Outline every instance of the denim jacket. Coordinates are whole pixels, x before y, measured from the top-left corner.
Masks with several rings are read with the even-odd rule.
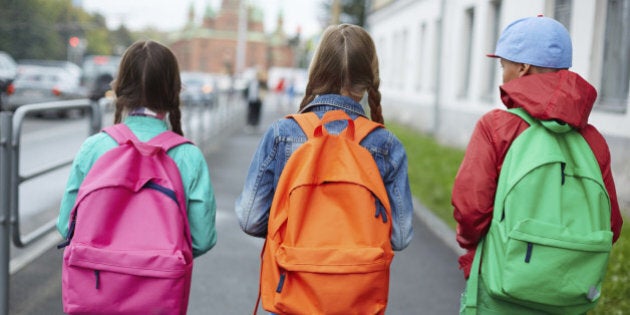
[[[291,155],[307,138],[299,126],[293,119],[283,118],[273,123],[265,133],[253,157],[245,182],[243,191],[237,199],[235,205],[235,210],[241,227],[247,234],[258,237],[265,237],[267,232],[268,217],[276,187],[285,164]],[[413,207],[408,177],[406,152],[402,144],[391,132],[384,128],[378,128],[369,134],[361,141],[361,145],[367,149],[375,159],[389,197],[392,211],[392,227],[391,244],[394,250],[403,250],[409,243],[413,235],[412,221]],[[321,118],[326,111],[342,109],[354,119],[359,115],[366,116],[361,105],[349,97],[330,94],[318,96],[302,110],[302,112],[313,111]],[[347,123],[343,121],[335,121],[325,126],[330,133],[337,133],[344,129]]]

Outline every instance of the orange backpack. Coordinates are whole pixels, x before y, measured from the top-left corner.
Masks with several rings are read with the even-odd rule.
[[[387,304],[389,284],[389,267],[394,255],[390,244],[391,226],[391,210],[387,194],[378,168],[370,152],[358,144],[371,131],[382,126],[363,117],[352,120],[344,111],[336,110],[325,114],[321,121],[314,113],[287,116],[296,120],[309,139],[290,156],[280,177],[270,212],[267,237],[261,256],[262,261],[260,285],[263,309],[279,314],[384,314]],[[339,135],[329,134],[325,126],[328,122],[347,119],[347,127]]]

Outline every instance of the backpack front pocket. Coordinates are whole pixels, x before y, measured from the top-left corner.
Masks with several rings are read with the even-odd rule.
[[[351,248],[347,249],[327,248],[305,248],[289,247],[282,245],[276,253],[276,258],[281,270],[274,301],[276,307],[286,313],[295,314],[309,314],[315,311],[307,309],[314,303],[308,301],[317,301],[314,306],[328,314],[379,314],[384,311],[387,303],[389,266],[392,259],[380,248]]]
[[[116,313],[122,310],[126,312],[150,313],[154,311],[158,313],[177,313],[187,305],[190,282],[187,271],[192,268],[192,264],[186,260],[181,252],[163,251],[157,250],[137,251],[129,250],[125,251],[107,250],[79,244],[72,244],[64,251],[64,263],[68,267],[63,270],[62,280],[66,289],[62,292],[64,304],[64,311],[68,313],[86,313],[101,314]],[[173,296],[173,292],[184,292],[185,296]],[[186,305],[182,305],[182,301],[186,301]]]
[[[508,239],[502,283],[502,288],[507,295],[519,300],[555,306],[565,306],[589,304],[597,299],[606,270],[609,254],[612,244],[612,231],[597,231],[582,235],[576,234],[562,226],[534,220],[523,220],[508,235]]]

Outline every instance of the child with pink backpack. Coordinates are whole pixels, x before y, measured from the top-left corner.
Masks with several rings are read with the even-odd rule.
[[[186,314],[190,290],[193,259],[210,250],[216,243],[215,217],[216,203],[204,154],[183,136],[179,97],[181,86],[179,66],[173,53],[166,47],[153,40],[135,42],[124,54],[113,87],[116,96],[114,125],[86,139],[75,158],[61,204],[56,228],[67,240],[59,246],[64,248],[62,271],[62,295],[64,312],[71,314]]]

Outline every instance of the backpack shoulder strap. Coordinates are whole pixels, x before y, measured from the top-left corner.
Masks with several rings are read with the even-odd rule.
[[[385,127],[381,124],[373,121],[362,116],[360,116],[355,119],[355,142],[360,143],[369,133],[378,128]]]
[[[521,108],[510,108],[512,109],[508,109],[508,112],[512,113],[520,117],[524,120],[531,126],[535,125],[538,121],[530,115],[525,109]]]
[[[477,314],[478,293],[480,266],[484,244],[485,236],[480,239],[476,249],[474,257],[470,271],[468,280],[466,282],[466,287],[465,291],[464,298],[460,307],[464,307],[460,311],[460,315],[473,315]]]
[[[164,131],[147,142],[148,144],[159,147],[167,151],[174,147],[184,143],[190,143],[190,140],[172,131]],[[120,123],[104,128],[103,131],[112,137],[119,145],[128,142],[126,141],[141,142],[125,123]]]
[[[311,112],[306,112],[308,113],[286,115],[286,118],[291,118],[295,120],[306,135],[308,140],[314,137],[314,132],[316,128],[320,122],[320,118],[315,113]]]
[[[293,118],[298,124],[305,133],[309,139],[313,137],[316,128],[320,125],[321,121],[315,113],[311,112],[301,114],[294,114],[286,116],[288,118]],[[358,144],[364,138],[372,131],[383,126],[382,124],[374,122],[362,116],[358,116],[354,121],[355,122],[354,133],[354,139]]]
[[[134,142],[139,142],[138,138],[135,135],[129,128],[128,126],[123,123],[119,123],[105,128],[102,131],[106,133],[114,139],[119,145],[125,143],[130,140]]]
[[[163,132],[148,141],[149,144],[156,146],[162,147],[165,152],[179,145],[186,143],[192,143],[190,140],[172,131],[168,130],[168,131]]]

